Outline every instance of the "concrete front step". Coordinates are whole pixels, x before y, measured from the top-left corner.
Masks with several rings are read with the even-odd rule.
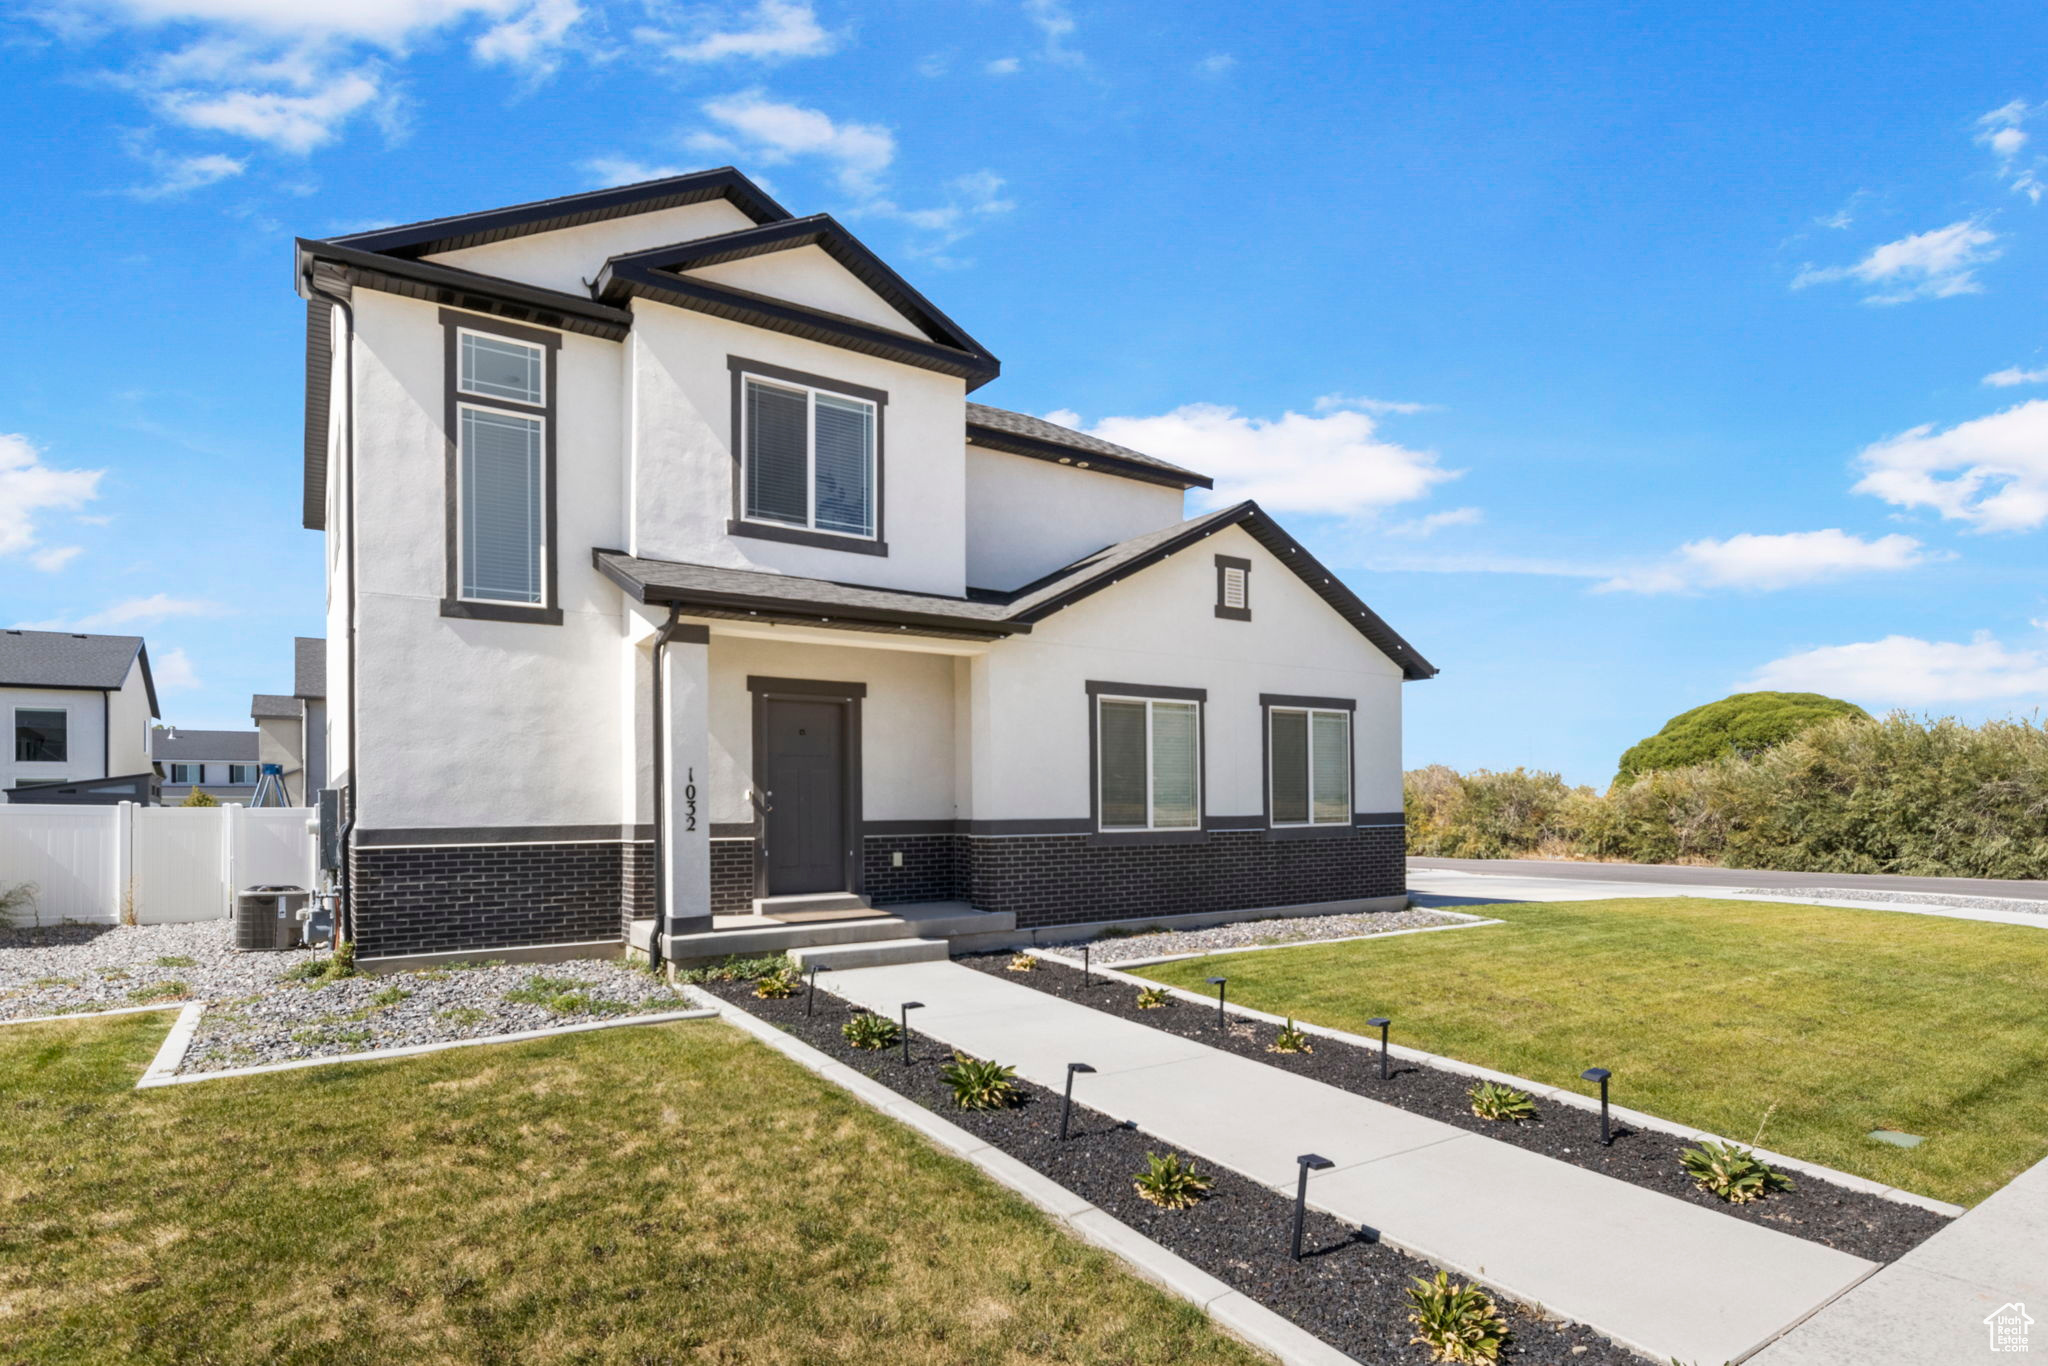
[[[847,892],[834,892],[756,898],[752,903],[755,914],[773,919],[786,919],[795,924],[804,916],[851,912],[869,912],[873,909],[863,895]]]
[[[931,902],[886,907],[873,917],[713,930],[664,936],[663,953],[668,960],[686,962],[730,955],[759,956],[811,947],[917,939],[946,940],[961,936],[1013,931],[1015,915],[977,911],[965,902]],[[634,921],[628,932],[631,946],[645,952],[654,921],[645,919]]]
[[[950,957],[947,940],[915,938],[883,940],[865,943],[802,947],[791,950],[789,956],[804,970],[814,967],[835,971],[945,960]]]

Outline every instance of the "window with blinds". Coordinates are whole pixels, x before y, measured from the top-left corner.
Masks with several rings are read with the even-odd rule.
[[[1269,819],[1273,826],[1347,824],[1351,820],[1349,715],[1348,711],[1274,707],[1268,711]]]
[[[542,419],[503,411],[464,406],[459,417],[459,477],[460,596],[472,600],[535,605],[543,603],[544,508]]]
[[[539,406],[544,403],[545,350],[541,347],[502,337],[464,331],[458,332],[458,390],[463,393]]]
[[[1098,699],[1097,744],[1100,828],[1106,831],[1198,829],[1201,823],[1199,702],[1103,697]]]
[[[876,406],[870,402],[810,388],[747,377],[742,402],[743,516],[749,520],[865,538],[875,536],[875,486]]]

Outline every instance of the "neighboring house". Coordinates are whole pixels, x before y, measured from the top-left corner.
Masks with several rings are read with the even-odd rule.
[[[290,805],[313,805],[326,782],[325,640],[314,638],[294,638],[295,693],[290,696],[260,694],[252,696],[251,715],[261,736],[259,762],[278,764]]]
[[[149,726],[159,713],[144,641],[139,637],[9,629],[0,632],[0,719],[8,728],[9,742],[0,759],[0,786],[9,801],[108,804],[124,800],[147,803],[156,799],[156,777],[148,752]]]
[[[151,733],[151,754],[163,776],[161,794],[165,805],[179,805],[198,787],[220,803],[250,804],[258,779],[258,736],[256,731],[212,731],[157,726]]]
[[[1395,907],[1403,903],[1400,686],[1435,669],[1254,503],[1184,518],[1183,493],[1211,481],[1160,459],[967,397],[998,373],[995,357],[827,215],[793,218],[738,172],[727,169],[322,241],[300,240],[296,265],[309,323],[304,522],[327,532],[334,777],[348,795],[347,931],[365,957],[638,938],[649,916],[673,935],[846,904],[960,901],[1030,926],[1261,908]]]

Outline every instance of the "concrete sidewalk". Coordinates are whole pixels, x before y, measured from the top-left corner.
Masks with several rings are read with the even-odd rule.
[[[911,1017],[913,1032],[1016,1067],[1022,1077],[1057,1091],[1064,1084],[1067,1062],[1088,1061],[1098,1072],[1078,1079],[1077,1100],[1292,1196],[1298,1154],[1318,1151],[1337,1165],[1310,1178],[1310,1201],[1340,1219],[1376,1230],[1387,1242],[1595,1328],[1659,1360],[1717,1363],[1741,1359],[1870,1273],[1865,1260],[1606,1177],[953,963],[933,962],[835,972],[823,986],[892,1019],[906,1000],[925,1002]]]

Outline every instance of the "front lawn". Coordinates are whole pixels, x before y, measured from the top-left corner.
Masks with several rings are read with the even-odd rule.
[[[758,1044],[713,1021],[647,1027],[140,1092],[130,1089],[168,1027],[168,1013],[0,1028],[0,1103],[7,1156],[0,1173],[0,1362],[622,1362],[1201,1362],[1248,1366],[1257,1359],[1190,1307],[1146,1285],[971,1170]]]
[[[2048,1153],[2048,929],[1874,911],[1687,897],[1464,907],[1508,922],[1501,926],[1177,961],[1138,970],[1146,977],[1207,993],[1204,978],[1225,974],[1231,1002],[1370,1036],[1369,1017],[1390,1015],[1396,1042],[1593,1094],[1578,1073],[1595,1065],[1612,1069],[1615,1102],[1959,1204],[1978,1201]],[[1879,1127],[1926,1136],[1927,1143],[1908,1151],[1865,1137]]]

